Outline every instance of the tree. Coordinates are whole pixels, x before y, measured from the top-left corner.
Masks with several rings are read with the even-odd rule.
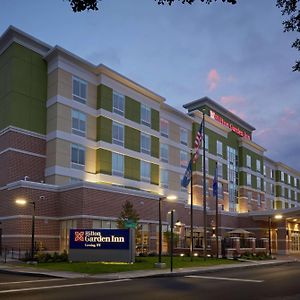
[[[281,14],[289,18],[283,22],[284,32],[288,32],[293,31],[300,32],[300,0],[276,0],[276,6],[281,9]],[[99,10],[98,5],[101,0],[68,0],[74,12],[81,12],[87,10]],[[179,1],[183,4],[193,4],[196,0],[158,0],[154,0],[158,5],[162,5],[167,4],[171,6],[174,2],[178,2]],[[296,48],[300,52],[300,39],[298,38],[292,43],[292,48]],[[292,68],[293,71],[300,71],[300,60],[297,60],[295,65]],[[229,4],[237,4],[238,0],[220,0]],[[218,0],[197,0],[206,4],[218,1]]]
[[[122,229],[127,227],[124,225],[129,221],[132,223],[137,223],[139,219],[139,216],[137,212],[130,201],[126,200],[126,201],[122,206],[122,210],[118,218],[117,222],[118,228]]]

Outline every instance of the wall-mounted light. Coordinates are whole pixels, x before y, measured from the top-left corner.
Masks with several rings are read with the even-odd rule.
[[[283,216],[279,214],[278,214],[273,217],[278,220],[279,220],[283,218]]]

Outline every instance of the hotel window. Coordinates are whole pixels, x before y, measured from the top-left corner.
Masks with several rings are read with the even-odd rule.
[[[274,195],[274,184],[271,183],[270,186],[271,195]]]
[[[270,175],[271,179],[274,179],[274,170],[272,168],[270,171]]]
[[[150,127],[151,125],[151,110],[148,106],[144,105],[141,105],[141,123],[145,125]]]
[[[282,186],[281,189],[281,197],[285,197],[285,190]]]
[[[84,137],[86,134],[86,116],[85,114],[81,112],[76,110],[72,110],[72,133],[79,135]]]
[[[120,176],[123,177],[124,173],[124,156],[120,154],[116,153],[112,153],[112,175]]]
[[[223,188],[223,184],[220,182],[218,182],[218,196],[219,198],[223,198],[224,197]]]
[[[141,181],[148,182],[150,182],[151,176],[150,178],[151,169],[151,165],[150,163],[145,161],[141,161]]]
[[[143,133],[141,135],[141,152],[146,154],[150,154],[151,152],[151,139],[150,135]]]
[[[217,175],[219,178],[223,178],[223,164],[221,162],[217,162]]]
[[[163,188],[168,188],[169,174],[167,170],[160,170],[160,186]]]
[[[261,172],[261,161],[260,160],[256,160],[256,170],[259,172]]]
[[[205,135],[205,148],[208,152],[209,148],[209,139],[208,135]]]
[[[185,151],[180,151],[180,166],[183,167],[187,167],[188,163],[188,153]]]
[[[160,144],[160,157],[161,161],[166,162],[168,162],[169,154],[169,150],[168,145],[164,144]]]
[[[263,184],[264,185],[264,189],[263,189],[265,193],[267,189],[266,188],[266,182],[265,180]]]
[[[246,166],[249,168],[251,168],[251,156],[250,155],[246,155]]]
[[[250,204],[252,199],[252,192],[249,192],[248,190],[247,195],[248,204]]]
[[[255,178],[257,179],[257,189],[261,189],[261,178],[259,177]]]
[[[222,157],[223,155],[223,146],[222,142],[217,140],[217,155]]]
[[[258,207],[261,207],[262,203],[261,202],[261,194],[258,193],[257,196],[257,203]]]
[[[294,187],[297,187],[297,178],[294,177]]]
[[[75,77],[73,77],[73,100],[77,101],[81,103],[85,104],[87,99],[87,82]]]
[[[284,173],[285,172],[281,171],[281,181],[284,182]]]
[[[169,122],[167,120],[161,119],[160,122],[160,132],[162,136],[167,137],[169,136]]]
[[[125,99],[124,95],[118,93],[114,91],[113,94],[113,112],[114,112],[122,116],[124,116]]]
[[[246,184],[249,186],[251,186],[252,182],[252,179],[251,174],[247,174],[247,179]]]
[[[180,143],[184,145],[187,145],[188,143],[188,131],[186,129],[182,128],[180,128]]]
[[[267,166],[263,165],[263,175],[266,176],[266,167]]]
[[[77,144],[72,144],[71,147],[71,156],[72,168],[83,170],[84,169],[85,161],[85,148]]]
[[[289,174],[287,176],[288,180],[288,184],[291,184],[291,178]]]
[[[288,199],[291,199],[291,191],[292,190],[288,189]]]
[[[113,122],[112,127],[112,143],[120,146],[124,146],[124,127],[123,125],[116,122]]]

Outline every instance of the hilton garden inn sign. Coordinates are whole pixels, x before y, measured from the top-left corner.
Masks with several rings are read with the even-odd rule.
[[[72,261],[101,261],[134,262],[135,256],[135,236],[134,229],[70,229],[70,244],[69,259]]]

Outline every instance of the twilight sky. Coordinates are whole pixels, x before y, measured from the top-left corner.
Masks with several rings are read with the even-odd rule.
[[[172,6],[158,6],[154,0],[101,0],[100,11],[74,14],[66,0],[1,0],[0,21],[0,36],[11,24],[51,45],[58,45],[95,64],[102,63],[166,98],[167,103],[183,111],[182,105],[207,95],[236,114],[256,128],[253,137],[254,141],[268,149],[266,155],[276,161],[280,161],[300,171],[300,72],[292,72],[291,67],[300,54],[289,46],[296,37],[294,33],[283,33],[281,12],[275,5],[276,0],[239,0],[237,5],[224,4],[220,1],[206,6],[200,2],[192,5],[184,5],[177,3]]]

